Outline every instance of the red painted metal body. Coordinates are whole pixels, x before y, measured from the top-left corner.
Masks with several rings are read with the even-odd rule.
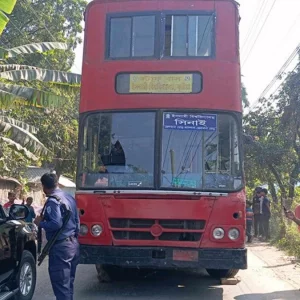
[[[84,210],[84,214],[81,218],[81,222],[91,227],[95,224],[100,224],[104,227],[104,232],[100,237],[96,238],[89,234],[79,239],[82,244],[101,245],[130,246],[155,246],[209,248],[244,248],[244,234],[235,242],[230,241],[227,237],[221,241],[217,241],[212,238],[212,231],[216,226],[226,229],[233,226],[239,229],[244,233],[245,222],[244,207],[244,202],[245,196],[243,192],[231,194],[227,197],[204,197],[193,196],[191,199],[185,196],[177,197],[163,197],[139,195],[137,200],[130,195],[100,195],[80,194],[80,191],[77,195],[77,200],[79,208]],[[189,230],[192,232],[199,232],[203,233],[201,240],[196,242],[161,241],[157,238],[153,240],[144,241],[132,240],[116,240],[110,232],[117,229],[111,226],[107,220],[113,218],[143,219],[164,220],[206,220],[206,226],[200,230]],[[119,230],[133,231],[136,232],[140,230],[146,232],[150,232],[152,228],[144,229],[123,228]],[[170,229],[163,229],[163,232],[188,232],[188,230]],[[241,212],[240,218],[236,219],[232,215]]]
[[[239,16],[237,4],[230,0],[218,0],[214,1],[198,0],[146,0],[142,1],[134,0],[96,0],[89,4],[86,13],[86,22],[80,109],[80,113],[110,110],[183,109],[198,109],[242,113],[238,33]],[[82,211],[81,222],[89,227],[99,223],[103,228],[103,233],[98,237],[94,237],[90,232],[86,235],[80,237],[80,243],[84,245],[122,247],[159,247],[216,249],[243,249],[245,245],[245,194],[243,189],[224,196],[170,195],[166,194],[146,193],[101,194],[78,190],[76,196],[78,207]],[[109,60],[105,58],[106,22],[106,14],[122,12],[157,11],[216,11],[216,26],[215,57],[208,59],[183,59],[178,58],[143,60]],[[202,73],[203,79],[203,90],[198,94],[131,94],[123,95],[115,92],[115,76],[121,72],[151,72],[179,72],[198,71]],[[204,220],[204,226],[194,229],[175,229],[169,226],[161,226],[164,220]],[[186,241],[164,240],[160,238],[164,232],[169,232],[186,233],[192,232],[201,234],[201,239],[194,241]],[[150,225],[137,228],[115,227],[110,223],[110,219],[148,220]],[[116,239],[113,232],[121,231],[146,232],[153,237],[147,240],[129,239]],[[212,236],[212,230],[217,227],[222,227],[226,233],[225,239],[217,241]],[[237,241],[231,241],[227,236],[228,229],[233,227],[239,229],[241,234]],[[179,252],[177,259],[182,256]]]
[[[85,45],[84,50],[80,112],[114,109],[184,108],[211,109],[242,112],[240,81],[239,46],[238,41],[238,29],[239,17],[236,4],[232,1],[201,1],[177,0],[173,1],[163,0],[147,0],[145,1],[94,1],[88,6],[86,14]],[[105,54],[106,14],[119,12],[158,11],[162,10],[207,11],[216,11],[217,16],[216,23],[216,57],[212,59],[183,59],[147,60],[105,60]],[[158,71],[168,72],[175,71],[200,71],[203,75],[203,91],[199,94],[186,95],[180,94],[150,95],[120,95],[115,92],[115,77],[118,72],[133,72]]]

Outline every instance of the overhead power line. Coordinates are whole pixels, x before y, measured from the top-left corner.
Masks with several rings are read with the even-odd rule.
[[[248,32],[247,32],[245,40],[242,45],[241,50],[243,50],[245,46],[246,46],[253,32],[255,32],[256,29],[259,22],[259,19],[262,14],[263,13],[267,3],[267,0],[263,0],[257,8],[257,10],[256,10],[253,18],[250,24]]]
[[[256,44],[256,43],[262,32],[266,23],[268,20],[275,5],[277,1],[278,0],[274,0],[274,1],[264,21],[254,41],[252,44],[252,45],[246,56],[246,57],[243,62],[242,65],[246,65],[245,64],[250,56],[252,51]]]
[[[284,64],[279,71],[268,85],[265,89],[260,96],[260,98],[264,98],[271,89],[276,82],[284,73],[291,63],[292,63],[299,52],[300,48],[300,43],[297,47],[289,57],[287,61]]]
[[[273,87],[276,82],[278,81],[285,72],[290,65],[294,60],[299,53],[300,51],[300,43],[299,43],[295,50],[292,53],[286,61],[281,68],[274,77],[261,94],[260,96],[250,108],[249,112],[253,111],[253,110],[259,102],[260,99],[264,98]],[[274,92],[273,94],[277,92],[277,90],[281,87],[284,82],[284,80],[277,88]],[[299,64],[297,64],[295,68],[291,71],[293,72],[297,68]]]

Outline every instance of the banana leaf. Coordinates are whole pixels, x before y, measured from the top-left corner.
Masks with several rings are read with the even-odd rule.
[[[56,49],[61,50],[67,50],[67,44],[58,42],[43,42],[39,43],[34,43],[23,45],[9,49],[7,49],[1,48],[0,55],[0,59],[5,59],[15,57],[19,55],[31,54],[34,53],[44,53],[48,51]]]
[[[75,85],[79,85],[81,81],[81,75],[73,73],[52,70],[42,69],[24,69],[22,70],[8,71],[0,73],[0,78],[6,79],[12,81],[18,81],[23,80],[30,81],[34,81],[36,80],[44,82],[51,82],[64,84]]]
[[[10,124],[1,120],[0,121],[0,133],[2,133],[4,137],[5,137],[20,145],[25,148],[29,151],[37,155],[43,155],[48,153],[49,152],[47,148],[32,134],[26,130],[16,125]]]
[[[8,138],[7,138],[0,136],[0,141],[8,144],[8,146],[21,153],[24,155],[29,159],[34,160],[32,161],[37,161],[38,159],[39,158],[25,148],[23,147],[19,144]]]
[[[1,35],[3,31],[7,24],[9,20],[9,18],[5,15],[11,13],[16,3],[16,0],[0,0],[0,33]]]
[[[0,120],[6,123],[10,124],[15,125],[22,128],[23,129],[33,134],[37,134],[38,133],[38,129],[37,128],[22,121],[18,120],[8,117],[5,115],[0,114]]]
[[[54,108],[61,107],[65,104],[66,98],[58,95],[40,90],[34,88],[16,85],[6,84],[0,82],[0,104],[2,104],[2,107],[10,107],[12,103],[19,104],[20,101],[14,101],[17,100],[21,100],[21,105],[33,106],[41,108],[42,107],[50,107]]]

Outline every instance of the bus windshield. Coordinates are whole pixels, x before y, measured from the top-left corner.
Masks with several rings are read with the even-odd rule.
[[[236,190],[242,186],[242,174],[240,160],[240,152],[238,138],[238,128],[236,120],[228,114],[213,114],[178,112],[116,112],[114,113],[94,113],[85,118],[81,156],[79,168],[80,179],[79,186],[90,189],[143,189],[202,190]],[[156,120],[160,120],[160,130],[156,133]],[[155,153],[156,145],[160,147],[160,153]],[[154,165],[159,166],[155,175]],[[162,116],[156,119],[156,114]]]
[[[90,115],[86,120],[84,128],[84,133],[83,154],[81,163],[83,175],[82,181],[83,187],[102,188],[149,188],[154,186],[153,174],[154,172],[154,155],[155,113],[142,113],[101,113]]]
[[[161,164],[161,173],[162,171],[161,184],[162,187],[180,189],[185,188],[211,190],[231,190],[239,188],[242,183],[237,124],[233,117],[225,114],[210,114],[178,113],[170,112],[164,114],[162,151],[163,157]]]

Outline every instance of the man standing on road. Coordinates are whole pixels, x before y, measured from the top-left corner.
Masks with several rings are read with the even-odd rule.
[[[253,200],[253,206],[254,220],[254,235],[256,238],[260,236],[262,233],[262,225],[261,218],[262,220],[260,201],[260,194],[262,190],[262,188],[261,187],[257,187],[255,190],[255,194]]]
[[[51,249],[49,255],[49,274],[53,290],[57,300],[73,300],[73,291],[76,269],[79,262],[79,244],[77,238],[79,231],[79,217],[75,200],[72,196],[64,192],[58,188],[58,179],[56,175],[51,173],[47,173],[40,177],[44,192],[48,197],[48,199],[45,205],[44,216],[38,216],[34,221],[36,225],[44,229],[46,233],[46,237],[48,241],[52,239],[56,232],[62,228],[63,224],[63,219],[66,212],[62,203],[71,211],[71,216],[64,229]]]
[[[263,237],[265,240],[269,240],[270,238],[270,234],[269,225],[271,214],[270,205],[270,201],[267,197],[268,191],[267,189],[262,189],[260,194],[261,198],[261,203],[262,211],[261,209],[262,215],[262,223],[263,233]]]

